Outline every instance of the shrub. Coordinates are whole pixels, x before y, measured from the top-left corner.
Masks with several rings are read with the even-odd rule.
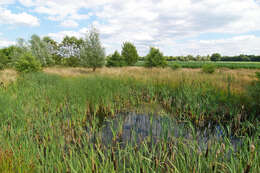
[[[109,56],[108,55],[107,62],[107,67],[121,67],[126,65],[126,63],[122,57],[119,53],[118,51],[115,51],[113,55]]]
[[[213,64],[206,64],[202,66],[202,71],[205,73],[214,73],[216,68],[217,67]]]
[[[122,53],[122,56],[124,59],[127,65],[131,66],[135,64],[138,60],[139,57],[135,46],[131,43],[129,42],[125,42],[124,44],[123,42],[122,50],[121,55]]]
[[[0,70],[5,68],[7,65],[8,61],[8,57],[0,50]]]
[[[161,50],[152,47],[151,49],[150,47],[150,50],[147,56],[146,57],[145,62],[145,66],[148,67],[165,67],[167,66],[167,62],[165,58],[161,52],[159,51]]]
[[[40,71],[41,69],[41,64],[31,53],[27,52],[23,53],[25,54],[22,54],[21,58],[17,61],[15,67],[18,72],[21,72],[26,73]]]
[[[177,63],[173,63],[170,67],[172,68],[170,69],[176,70],[182,67],[181,64]]]

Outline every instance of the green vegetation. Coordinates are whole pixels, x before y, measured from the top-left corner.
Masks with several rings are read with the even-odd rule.
[[[92,28],[92,29],[89,34],[88,34],[83,42],[82,48],[80,50],[80,56],[82,63],[84,67],[89,67],[93,69],[94,72],[97,69],[95,68],[103,67],[105,64],[105,50],[102,46],[100,40],[98,31],[94,28]]]
[[[217,67],[215,68],[221,68],[238,69],[260,69],[260,62],[225,62],[217,61],[219,62],[203,61],[171,61],[167,63],[170,67],[174,64],[178,63],[181,67],[186,68],[201,68],[206,64],[213,64]],[[140,61],[136,63],[136,66],[145,66],[145,62],[144,61]]]
[[[221,59],[221,55],[219,53],[215,53],[211,55],[210,60],[213,61],[220,61]]]
[[[18,61],[17,62],[15,67],[18,72],[28,73],[31,72],[36,72],[41,70],[41,63],[29,52],[22,54]]]
[[[202,66],[202,71],[205,73],[214,73],[216,68],[217,67],[213,64],[206,64]]]
[[[126,66],[126,63],[122,56],[120,55],[118,51],[115,51],[113,55],[107,57],[107,61],[106,66],[109,67],[121,67]]]
[[[145,66],[148,67],[165,67],[167,66],[167,62],[165,58],[161,52],[159,51],[161,50],[151,47],[149,52],[145,59]]]
[[[178,63],[173,63],[169,66],[174,70],[176,70],[181,68],[182,66]]]
[[[122,50],[121,54],[127,65],[131,66],[135,64],[138,60],[138,56],[139,57],[135,46],[131,43],[129,42],[125,42],[124,44],[123,42]]]
[[[246,172],[244,171],[256,172],[260,169],[259,120],[258,112],[254,110],[255,106],[252,101],[257,102],[256,98],[247,93],[236,94],[230,91],[230,87],[225,90],[216,87],[213,83],[215,79],[202,82],[193,76],[183,76],[179,81],[171,82],[163,79],[157,80],[150,78],[146,80],[132,78],[126,76],[118,77],[94,73],[86,77],[63,78],[59,76],[40,73],[22,74],[16,82],[11,84],[6,88],[0,88],[0,105],[6,109],[0,109],[0,171],[5,172],[111,172]],[[160,115],[166,115],[179,121],[190,122],[189,129],[194,132],[194,140],[188,140],[183,137],[179,138],[167,137],[167,130],[160,138],[158,142],[152,142],[152,138],[148,138],[139,144],[134,142],[123,145],[120,141],[120,128],[114,130],[110,145],[105,145],[99,133],[105,119],[112,118],[118,114],[126,113],[130,111],[143,112],[144,105],[161,106]],[[243,142],[235,148],[228,137],[208,144],[205,149],[200,149],[200,141],[195,140],[196,136],[196,129],[208,126],[209,122],[216,124],[222,124],[230,135],[241,138]],[[233,86],[232,77],[227,81]],[[259,81],[251,85],[259,87]],[[155,113],[153,109],[149,109],[149,113]],[[167,129],[167,125],[163,125],[163,129]]]

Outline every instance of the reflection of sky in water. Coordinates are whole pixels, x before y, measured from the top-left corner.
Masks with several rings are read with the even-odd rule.
[[[205,148],[209,140],[216,140],[220,141],[223,137],[227,137],[224,130],[219,126],[213,128],[209,126],[209,127],[202,130],[195,130],[187,123],[178,123],[169,117],[163,116],[164,117],[156,116],[140,115],[132,113],[132,114],[118,116],[114,119],[105,121],[102,127],[101,133],[102,137],[103,143],[110,144],[114,136],[113,134],[117,134],[117,140],[124,144],[129,143],[139,143],[146,139],[149,139],[155,142],[159,140],[167,140],[170,138],[177,138],[187,140],[193,140],[199,143],[200,147]],[[231,142],[235,146],[240,143],[238,139],[229,138]]]

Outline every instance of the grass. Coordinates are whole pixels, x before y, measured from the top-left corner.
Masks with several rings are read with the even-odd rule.
[[[44,69],[44,73],[35,73],[16,76],[16,81],[8,84],[6,88],[0,87],[0,171],[5,172],[248,172],[256,172],[260,169],[259,140],[260,131],[258,118],[251,108],[247,87],[255,80],[254,74],[255,70],[247,70],[235,71],[224,69],[219,69],[213,74],[205,74],[195,69],[185,69],[173,70],[169,68],[163,69],[150,69],[135,67],[128,68],[107,68],[99,69],[94,73],[87,69],[75,68],[50,68]],[[199,149],[199,142],[195,140],[188,141],[184,138],[161,138],[160,142],[154,143],[148,139],[139,144],[126,144],[123,148],[120,144],[120,130],[115,132],[110,145],[104,145],[101,138],[98,134],[104,119],[112,119],[118,114],[132,111],[143,113],[156,113],[164,114],[179,121],[190,122],[195,129],[207,126],[209,122],[222,124],[234,136],[239,136],[244,140],[236,152],[228,137],[218,141],[214,141],[203,150]]]
[[[223,61],[219,62],[203,61],[172,61],[168,62],[168,65],[171,66],[177,63],[183,67],[184,68],[202,68],[203,65],[208,64],[214,64],[217,68],[221,68],[238,69],[260,69],[260,62],[227,62]],[[144,66],[144,62],[140,61],[135,65],[138,66]]]

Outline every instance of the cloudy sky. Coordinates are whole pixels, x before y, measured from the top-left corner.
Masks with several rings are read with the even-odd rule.
[[[145,55],[148,51],[150,46],[158,47],[163,51],[165,55],[184,55],[191,54],[195,55],[199,54],[204,55],[219,52],[224,55],[249,54],[260,54],[260,0],[154,0],[48,0],[0,0],[0,47],[4,47],[15,43],[16,39],[20,37],[29,39],[32,34],[36,34],[40,36],[50,36],[59,42],[65,35],[82,37],[92,24],[100,31],[102,42],[108,54],[117,49],[121,52],[121,44],[125,41],[130,41],[134,43],[141,55]]]

